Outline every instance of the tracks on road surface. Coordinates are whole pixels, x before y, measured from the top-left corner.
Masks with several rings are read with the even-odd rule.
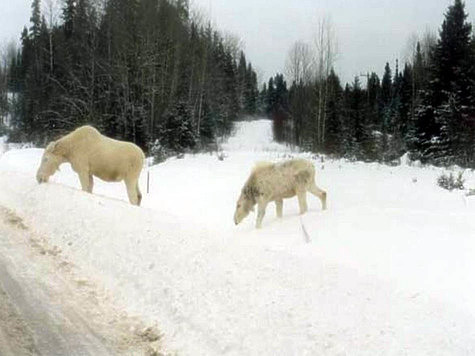
[[[0,355],[95,355],[160,355],[160,336],[154,328],[146,328],[139,319],[133,318],[114,306],[106,292],[100,289],[92,279],[80,276],[81,271],[62,256],[59,248],[48,246],[47,240],[38,236],[25,225],[21,218],[5,207],[0,207]]]

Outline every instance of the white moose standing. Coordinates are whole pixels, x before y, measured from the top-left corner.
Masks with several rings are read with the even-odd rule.
[[[47,182],[50,176],[54,174],[62,163],[69,162],[74,170],[79,176],[82,189],[92,194],[93,186],[93,175],[107,182],[125,181],[129,200],[131,204],[140,205],[142,197],[139,187],[138,182],[145,158],[143,151],[136,145],[130,142],[115,140],[103,135],[97,130],[90,126],[82,126],[59,139],[48,144],[44,152],[36,177],[39,183]]]
[[[315,170],[314,166],[310,161],[302,159],[295,159],[279,163],[260,162],[253,169],[248,179],[242,189],[241,194],[237,202],[236,210],[234,216],[234,221],[237,226],[254,208],[257,203],[258,211],[256,223],[256,229],[261,227],[266,208],[268,203],[274,201],[276,205],[277,216],[282,218],[283,199],[289,198],[297,196],[299,202],[300,214],[304,214],[307,210],[307,206],[306,195],[307,191],[311,193],[320,199],[324,210],[326,209],[326,192],[315,185]]]

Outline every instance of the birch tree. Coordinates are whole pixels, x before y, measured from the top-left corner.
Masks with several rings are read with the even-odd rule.
[[[337,43],[336,34],[330,18],[326,17],[320,19],[317,24],[313,42],[315,51],[314,56],[314,63],[316,86],[317,89],[316,102],[314,142],[315,149],[323,145],[325,138],[326,112],[325,108],[328,94],[328,90],[327,79],[336,59],[337,53]]]
[[[310,83],[313,77],[313,55],[310,46],[306,43],[302,41],[296,41],[290,49],[287,56],[285,67],[285,73],[290,83],[294,83],[299,84],[299,83],[306,84]]]

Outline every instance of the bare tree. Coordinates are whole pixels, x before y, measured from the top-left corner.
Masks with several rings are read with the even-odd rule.
[[[437,35],[435,31],[428,27],[427,27],[421,35],[414,33],[411,34],[407,40],[405,48],[403,50],[402,57],[407,63],[411,63],[413,66],[416,57],[417,47],[418,43],[420,45],[420,49],[422,56],[424,65],[428,65],[430,61],[430,54],[432,50],[437,44]]]
[[[256,73],[256,77],[258,88],[261,88],[265,83],[264,74],[266,73],[259,67],[257,66],[253,68]]]
[[[48,43],[49,61],[50,73],[54,72],[53,71],[54,56],[53,53],[53,28],[57,26],[59,15],[59,9],[57,0],[45,0],[43,7],[43,12],[45,15],[47,20],[49,44]]]
[[[233,59],[237,61],[239,59],[239,55],[244,48],[243,40],[241,38],[234,34],[229,32],[224,32],[223,42],[225,49],[225,51],[231,53]]]
[[[327,79],[336,59],[337,53],[337,43],[336,34],[331,19],[328,17],[324,17],[317,22],[317,26],[314,38],[314,42],[315,54],[314,59],[315,77],[318,90],[316,110],[316,125],[314,145],[320,148],[325,139],[326,112],[325,107],[328,94]]]
[[[0,66],[5,68],[9,66],[11,63],[13,58],[17,58],[16,57],[18,53],[18,45],[16,41],[12,39],[5,43],[0,45]]]
[[[406,63],[410,63],[413,69],[411,88],[411,119],[415,121],[415,108],[417,104],[418,96],[418,92],[421,88],[422,82],[427,75],[424,70],[430,66],[431,54],[437,43],[437,36],[435,31],[428,27],[427,27],[422,35],[413,32],[409,37],[404,48],[402,55]]]
[[[205,28],[210,24],[211,24],[210,12],[207,10],[202,6],[201,6],[196,3],[192,2],[190,8],[190,21],[195,24],[198,28]]]
[[[416,52],[417,45],[420,41],[419,37],[417,33],[414,33],[410,34],[407,40],[404,48],[403,48],[401,56],[404,62],[409,63],[412,65],[414,64],[414,60]]]
[[[291,82],[308,84],[312,80],[313,76],[313,56],[310,47],[307,43],[300,41],[296,41],[289,51],[287,57],[285,67],[285,71],[287,76]]]
[[[426,28],[423,34],[420,43],[421,41],[421,50],[423,58],[424,64],[424,65],[428,66],[431,60],[430,58],[432,50],[434,49],[437,44],[437,36],[436,32],[432,29],[428,28]]]
[[[58,20],[60,17],[60,5],[58,0],[44,0],[43,3],[43,7],[42,12],[45,16],[47,23],[50,28],[57,25],[58,24]]]

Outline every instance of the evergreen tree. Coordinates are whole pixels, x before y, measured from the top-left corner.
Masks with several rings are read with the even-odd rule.
[[[449,7],[448,11],[445,16],[440,33],[440,38],[435,49],[434,58],[434,85],[435,103],[447,102],[449,96],[454,92],[460,98],[462,106],[469,103],[470,91],[473,72],[471,59],[473,59],[470,41],[472,26],[467,20],[467,16],[464,3],[460,0],[455,0],[453,5]]]
[[[413,97],[413,89],[414,75],[413,68],[407,62],[401,77],[399,94],[400,104],[398,108],[400,120],[396,131],[401,138],[403,146],[401,150],[406,151],[412,149],[414,140],[415,128],[414,122],[412,117]]]
[[[406,63],[401,71],[397,60],[393,75],[387,62],[381,82],[375,73],[367,74],[367,89],[362,89],[358,78],[342,90],[334,71],[326,78],[307,83],[293,82],[283,103],[278,88],[278,81],[284,81],[278,76],[270,78],[266,91],[266,112],[274,121],[275,139],[299,145],[303,148],[357,159],[391,161],[409,150],[414,158],[418,158],[425,162],[444,164],[458,163],[464,166],[475,166],[475,75],[475,39],[461,0],[455,0],[446,13],[437,43],[426,39],[416,44],[410,63]]]
[[[258,96],[258,100],[256,109],[256,113],[259,115],[264,115],[266,114],[267,100],[268,95],[267,90],[267,85],[268,84],[264,83],[261,90],[259,92]]]
[[[275,78],[271,77],[268,82],[267,89],[266,108],[266,112],[269,116],[270,115],[273,109],[276,104],[276,96],[274,84],[274,79]]]
[[[288,102],[289,95],[286,82],[285,82],[283,74],[275,74],[277,75],[269,80],[268,93],[268,111],[270,116],[273,121],[274,138],[279,142],[290,141],[291,139],[291,134],[288,125],[289,114],[288,109],[289,109]]]
[[[245,73],[245,78],[244,101],[244,111],[250,115],[254,115],[256,111],[257,99],[257,79],[256,74],[252,67],[251,63],[249,63]]]
[[[380,120],[381,112],[380,104],[381,98],[381,83],[379,78],[377,74],[374,72],[367,76],[367,84],[366,88],[367,92],[367,116],[369,125],[375,130],[380,130],[381,124]]]
[[[30,18],[31,25],[30,30],[31,35],[34,40],[39,38],[40,37],[41,27],[41,15],[40,4],[40,0],[33,0],[31,7],[32,9],[32,14]]]
[[[247,85],[246,81],[247,77],[247,64],[244,52],[242,51],[241,51],[237,69],[237,76],[238,94],[240,110],[245,110],[246,102],[246,89]]]
[[[190,112],[189,111],[184,103],[179,103],[169,112],[165,113],[164,123],[161,135],[160,142],[168,148],[176,152],[183,152],[187,149],[195,147],[196,143],[196,137],[192,125]]]
[[[396,66],[393,84],[393,88],[391,110],[392,118],[391,116],[389,132],[391,136],[387,158],[390,162],[400,157],[405,151],[405,144],[404,139],[406,122],[405,124],[405,118],[402,116],[404,104],[402,101],[402,95],[403,75],[399,70],[399,61],[396,59]]]
[[[467,15],[462,1],[455,0],[453,5],[449,7],[440,31],[440,37],[434,50],[430,84],[423,102],[418,108],[418,138],[417,147],[423,160],[441,164],[458,163],[465,165],[473,165],[474,156],[473,145],[469,144],[474,128],[473,124],[475,108],[472,102],[472,95],[475,78],[473,64],[474,56],[470,40],[472,28],[470,23],[466,21]]]
[[[365,159],[370,156],[373,149],[373,142],[370,129],[365,114],[364,96],[365,94],[361,87],[360,81],[358,77],[356,77],[353,83],[349,109],[349,116],[355,141],[355,145],[353,154],[359,159]]]
[[[25,29],[22,35],[21,57],[16,67],[12,65],[10,72],[15,72],[15,83],[10,79],[9,85],[18,87],[18,100],[13,121],[17,139],[32,140],[41,144],[82,124],[92,124],[109,136],[132,141],[146,149],[158,138],[164,139],[163,130],[175,117],[186,122],[185,127],[191,128],[198,143],[198,136],[203,135],[204,146],[218,135],[229,134],[232,122],[241,115],[255,112],[257,96],[257,77],[250,63],[245,62],[242,79],[248,92],[246,106],[239,96],[238,72],[231,48],[224,46],[222,36],[208,24],[202,25],[190,20],[188,0],[108,0],[100,10],[95,0],[64,0],[62,8],[62,22],[49,28],[41,17],[39,0],[32,0],[31,30]],[[181,130],[166,129],[171,136]]]
[[[64,0],[64,5],[62,11],[62,17],[64,22],[63,25],[64,31],[66,38],[70,37],[74,30],[74,20],[76,11],[76,0]]]
[[[325,153],[341,155],[343,152],[342,142],[343,132],[342,111],[343,97],[343,90],[340,83],[340,80],[333,70],[332,70],[327,80],[328,96],[326,111],[327,111],[327,121],[324,148]]]

